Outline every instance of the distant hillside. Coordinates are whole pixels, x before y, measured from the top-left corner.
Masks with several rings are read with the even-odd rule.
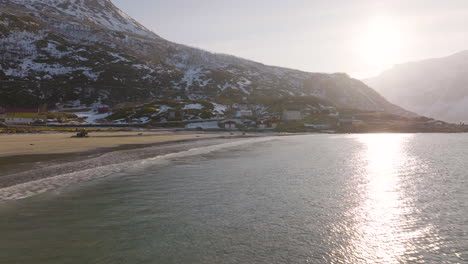
[[[468,51],[464,51],[448,57],[414,62],[398,65],[376,77],[363,81],[368,85],[382,94],[390,101],[419,114],[450,122],[464,122],[468,123]]]
[[[113,105],[123,102],[151,99],[169,99],[180,98],[188,100],[240,101],[246,97],[251,101],[261,98],[279,98],[287,96],[306,96],[319,98],[337,107],[387,112],[400,115],[409,116],[413,114],[386,101],[383,97],[360,81],[350,78],[344,74],[320,74],[269,66],[227,55],[216,54],[170,42],[153,33],[121,11],[110,0],[0,0],[0,106],[35,106],[44,102],[53,107],[56,103],[80,102],[83,106],[98,103]]]

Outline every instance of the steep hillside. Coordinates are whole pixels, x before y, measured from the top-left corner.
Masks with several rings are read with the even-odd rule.
[[[331,74],[309,73],[283,68],[269,66],[227,55],[216,54],[170,42],[153,33],[129,17],[107,0],[0,0],[0,104],[10,106],[32,106],[42,103],[54,104],[80,100],[84,105],[99,102],[111,105],[127,101],[134,101],[152,98],[180,98],[194,100],[199,99],[239,101],[246,97],[250,100],[291,96],[313,96],[324,100],[337,107],[381,111],[402,115],[412,114],[388,102],[384,98],[361,82],[342,74]]]
[[[468,50],[445,58],[432,59],[398,65],[377,77],[365,80],[367,84],[381,93],[392,102],[397,103],[401,106],[417,113],[450,122],[468,122]]]

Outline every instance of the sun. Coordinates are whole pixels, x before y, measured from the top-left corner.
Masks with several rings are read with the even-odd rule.
[[[402,46],[402,39],[401,32],[397,26],[392,20],[384,18],[376,18],[370,20],[366,27],[361,29],[363,33],[358,39],[358,43],[359,55],[364,62],[368,65],[375,68],[380,68],[378,69],[389,67],[396,62],[397,58],[400,54]]]

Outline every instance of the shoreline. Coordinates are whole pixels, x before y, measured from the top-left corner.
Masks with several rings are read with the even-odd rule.
[[[123,145],[145,145],[155,143],[198,138],[213,138],[222,136],[222,133],[185,132],[175,131],[117,131],[113,132],[109,131],[97,131],[91,133],[89,137],[83,138],[74,138],[75,132],[60,132],[29,134],[8,134],[0,135],[0,158],[15,156],[51,154],[77,153],[84,152],[96,149],[117,147]]]
[[[218,133],[209,137],[192,137],[198,133],[191,137],[143,144],[126,144],[109,147],[88,149],[87,151],[72,153],[36,154],[5,156],[0,156],[0,201],[17,200],[52,190],[58,188],[106,176],[128,167],[137,166],[146,160],[162,159],[166,156],[170,157],[185,152],[189,152],[195,150],[204,150],[208,151],[231,144],[242,144],[248,140],[256,141],[280,135],[259,134],[250,134],[249,135]]]

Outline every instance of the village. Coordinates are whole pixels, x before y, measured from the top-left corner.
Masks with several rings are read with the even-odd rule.
[[[164,100],[135,104],[122,104],[112,107],[101,103],[88,106],[83,106],[78,103],[70,104],[59,104],[50,110],[44,105],[34,108],[16,108],[0,107],[0,127],[10,128],[35,127],[74,127],[78,128],[95,127],[141,127],[155,129],[160,128],[169,129],[219,131],[217,130],[236,131],[247,131],[266,132],[270,131],[283,132],[354,133],[391,130],[406,132],[419,131],[427,132],[440,130],[458,132],[468,130],[468,126],[463,124],[455,125],[427,118],[410,119],[381,112],[338,109],[332,106],[326,106],[319,104],[293,104],[289,103],[274,107],[249,103],[245,98],[241,103],[219,104],[207,101],[173,100]]]

